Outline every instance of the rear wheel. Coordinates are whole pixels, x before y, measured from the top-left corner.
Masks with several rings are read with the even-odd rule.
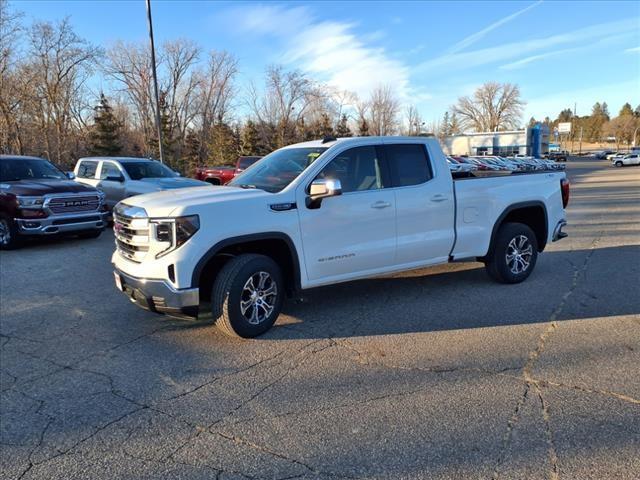
[[[490,253],[486,258],[485,266],[488,273],[493,279],[501,283],[519,283],[523,281],[530,275],[534,268],[537,260],[538,248],[536,236],[529,226],[519,223],[507,223],[500,227]]]
[[[281,310],[285,291],[281,269],[271,258],[262,255],[252,254],[243,254],[228,261],[220,271],[214,283],[211,298],[213,316],[219,329],[228,336],[248,338],[255,337],[269,330],[276,320]]]
[[[17,230],[17,226],[13,220],[5,215],[0,215],[0,249],[5,250],[9,250],[17,248],[22,244],[21,239]]]

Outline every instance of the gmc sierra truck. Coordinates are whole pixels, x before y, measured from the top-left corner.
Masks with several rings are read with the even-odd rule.
[[[276,321],[285,297],[305,289],[461,260],[480,260],[492,278],[502,283],[522,283],[534,269],[538,255],[549,242],[563,238],[569,187],[564,171],[541,171],[492,177],[454,179],[437,139],[426,137],[363,137],[339,139],[330,138],[288,146],[269,154],[229,184],[212,190],[197,188],[147,194],[124,200],[114,210],[116,250],[112,257],[116,285],[137,304],[152,311],[178,316],[196,317],[201,304],[210,304],[214,320],[224,333],[233,336],[254,337],[268,330]]]

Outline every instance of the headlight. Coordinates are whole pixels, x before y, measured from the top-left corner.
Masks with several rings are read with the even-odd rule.
[[[154,225],[154,230],[155,240],[160,243],[166,244],[166,248],[157,254],[155,258],[159,258],[178,248],[182,245],[197,232],[200,226],[198,215],[189,215],[191,216],[178,217],[170,219],[166,219],[150,220],[150,223]]]
[[[44,202],[44,198],[40,197],[17,196],[16,198],[18,203],[18,206],[22,208],[41,208]]]

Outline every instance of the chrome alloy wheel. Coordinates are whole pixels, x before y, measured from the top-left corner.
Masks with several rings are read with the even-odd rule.
[[[261,323],[270,316],[274,309],[276,303],[278,291],[276,283],[270,274],[263,271],[254,274],[248,279],[243,288],[240,301],[240,305],[241,313],[250,324],[256,325]]]
[[[0,219],[0,244],[4,245],[8,245],[10,243],[11,239],[11,234],[10,227],[7,220],[3,219]]]
[[[532,246],[528,238],[523,235],[518,235],[511,240],[507,246],[506,259],[507,266],[513,274],[520,274],[524,272],[529,268],[533,252]]]

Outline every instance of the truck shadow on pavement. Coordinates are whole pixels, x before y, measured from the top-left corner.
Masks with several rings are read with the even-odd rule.
[[[283,314],[272,330],[260,338],[323,338],[395,334],[527,324],[546,322],[555,314],[558,320],[582,319],[640,313],[640,244],[591,250],[547,252],[540,256],[535,270],[526,282],[515,285],[504,285],[491,282],[480,263],[461,263],[410,272],[392,277],[384,277],[319,288],[305,292],[302,301],[289,301],[285,303]]]

